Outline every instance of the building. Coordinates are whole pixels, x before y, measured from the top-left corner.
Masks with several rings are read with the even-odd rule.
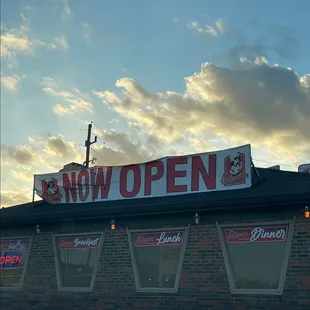
[[[170,309],[275,310],[310,310],[310,219],[305,217],[304,208],[310,205],[310,175],[299,173],[252,167],[252,186],[239,190],[216,191],[172,196],[85,203],[52,204],[42,201],[1,209],[1,222],[2,252],[7,251],[1,263],[8,261],[7,265],[16,268],[1,268],[2,281],[1,304],[4,310],[64,309],[89,310],[105,309],[140,310]]]

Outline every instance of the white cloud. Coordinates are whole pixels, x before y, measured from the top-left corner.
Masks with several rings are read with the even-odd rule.
[[[67,21],[72,20],[73,16],[68,0],[63,0],[63,9],[61,15],[62,19]]]
[[[55,38],[56,45],[60,47],[58,48],[60,48],[65,51],[68,50],[69,46],[67,40],[65,36],[63,36]]]
[[[71,89],[70,91],[62,90],[58,87],[53,79],[49,77],[45,77],[42,82],[43,87],[42,90],[46,93],[56,97],[60,97],[64,101],[65,105],[58,103],[53,107],[53,111],[57,114],[61,116],[78,113],[79,112],[92,112],[93,107],[91,99],[88,95],[83,93],[76,88]]]
[[[36,56],[36,50],[42,48],[53,50],[67,50],[68,46],[66,38],[62,36],[54,39],[49,42],[44,41],[36,38],[32,35],[30,30],[23,26],[16,28],[9,29],[2,25],[1,26],[1,35],[0,56],[2,60],[7,62],[9,67],[17,66],[18,62],[17,59],[17,55],[22,54],[28,54],[32,56]]]
[[[1,84],[5,87],[10,90],[16,90],[18,89],[21,78],[21,77],[17,75],[14,75],[10,76],[1,76]]]
[[[23,193],[18,193],[14,191],[11,191],[1,190],[0,195],[0,199],[1,207],[7,207],[5,206],[15,205],[31,201],[32,194],[32,190],[28,190]]]
[[[215,134],[219,137],[225,137],[231,146],[250,142],[255,147],[262,147],[268,150],[271,145],[277,145],[277,149],[274,153],[278,154],[279,158],[284,157],[294,165],[303,160],[304,154],[310,147],[309,131],[310,107],[310,92],[308,75],[299,78],[294,71],[286,68],[271,66],[264,57],[259,57],[252,61],[245,59],[241,63],[242,67],[237,70],[223,68],[207,63],[203,64],[200,71],[185,79],[186,91],[182,94],[172,91],[164,93],[150,93],[139,85],[135,80],[129,78],[119,79],[115,85],[123,90],[121,97],[110,91],[93,91],[103,102],[130,122],[139,126],[140,130],[149,135],[154,136],[164,143],[173,143],[184,140],[187,135],[196,138],[209,133]],[[192,144],[198,144],[197,140],[191,140]]]
[[[85,39],[88,43],[91,43],[91,35],[92,29],[90,25],[88,23],[84,22],[85,23],[82,23],[83,34]]]
[[[187,26],[191,29],[195,30],[200,33],[203,34],[212,36],[216,37],[224,33],[225,30],[224,27],[223,23],[221,19],[219,19],[215,22],[215,26],[213,27],[209,25],[204,26],[206,27],[199,26],[201,25],[197,22],[192,22]]]
[[[18,145],[14,146],[4,145],[1,146],[2,170],[1,179],[2,183],[1,190],[1,205],[6,206],[26,202],[31,200],[31,195],[18,194],[27,191],[31,194],[31,190],[33,185],[33,174],[56,172],[66,164],[73,162],[83,163],[85,159],[85,149],[75,142],[66,140],[63,136],[50,135],[44,137],[40,136],[30,137],[29,142],[25,145]],[[163,156],[163,147],[159,148],[156,139],[149,139],[138,135],[132,136],[112,130],[103,130],[95,127],[95,134],[99,135],[101,140],[107,141],[105,144],[99,143],[92,145],[91,156],[97,158],[96,165],[122,165],[137,162],[142,162]],[[20,189],[21,184],[24,186]],[[18,183],[18,187],[14,185]]]

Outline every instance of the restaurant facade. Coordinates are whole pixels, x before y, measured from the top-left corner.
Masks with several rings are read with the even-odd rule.
[[[310,174],[255,168],[252,163],[246,146],[221,152],[163,159],[150,163],[120,167],[98,167],[54,174],[35,176],[35,192],[45,200],[1,209],[1,309],[13,310],[22,309],[75,309],[79,310],[116,309],[205,309],[240,310],[244,309],[285,310],[310,310],[310,220],[307,206],[310,206]],[[163,177],[166,184],[161,183]]]

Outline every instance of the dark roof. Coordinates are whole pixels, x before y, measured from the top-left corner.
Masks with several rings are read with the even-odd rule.
[[[53,205],[43,201],[38,201],[33,204],[29,203],[2,209],[0,214],[2,226],[13,222],[18,223],[24,222],[45,221],[68,219],[107,217],[115,217],[132,215],[184,211],[212,210],[216,209],[270,205],[274,206],[278,205],[299,204],[310,204],[310,175],[301,173],[259,168],[256,169],[260,179],[258,179],[253,168],[252,179],[252,185],[250,188],[235,190],[220,191],[151,198],[129,199],[122,200],[76,204],[67,204]]]

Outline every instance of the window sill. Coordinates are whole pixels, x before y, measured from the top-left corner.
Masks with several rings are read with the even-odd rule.
[[[143,292],[141,293],[145,292],[150,293],[150,292],[157,293],[176,293],[178,292],[178,288],[141,288],[141,287],[136,289],[138,293],[139,292]]]
[[[283,291],[276,290],[272,289],[273,290],[259,289],[235,289],[231,291],[231,294],[237,295],[236,294],[240,295],[244,294],[249,295],[276,295],[278,296],[283,294]]]
[[[85,287],[58,287],[58,291],[61,292],[92,292],[93,290],[93,288]]]

